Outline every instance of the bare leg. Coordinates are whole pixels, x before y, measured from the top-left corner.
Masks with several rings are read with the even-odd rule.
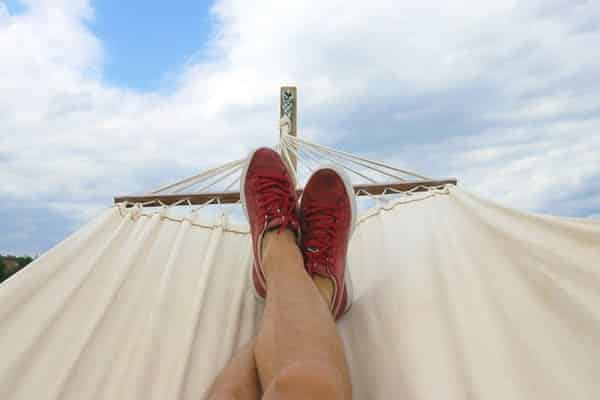
[[[273,232],[265,234],[263,250],[263,268],[266,276],[268,293],[262,323],[254,346],[255,358],[261,383],[265,391],[264,399],[293,399],[298,398],[329,399],[351,399],[351,386],[342,342],[336,330],[335,323],[327,305],[315,284],[305,270],[302,256],[297,246],[292,232],[285,231],[279,234]]]
[[[249,400],[256,400],[260,399],[261,393],[261,389],[254,358],[254,340],[241,349],[230,361],[216,379],[210,391],[208,398],[210,400],[236,400],[240,399]]]

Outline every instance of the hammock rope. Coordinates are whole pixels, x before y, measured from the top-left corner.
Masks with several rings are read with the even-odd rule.
[[[374,167],[376,166],[379,167],[384,168],[417,178],[418,179],[428,180],[432,179],[414,172],[403,169],[398,168],[391,165],[369,159],[339,150],[326,146],[293,136],[287,135],[290,140],[318,149],[324,152],[331,153],[346,157],[349,159],[360,161],[370,164]],[[385,173],[383,169],[376,170],[381,173]]]
[[[150,194],[179,193],[205,181],[212,177],[240,166],[244,164],[245,159],[240,159],[221,165],[198,174],[159,188],[150,192]]]
[[[330,157],[332,156],[341,159],[352,162],[354,164],[359,165],[382,175],[396,179],[396,180],[405,181],[407,177],[402,177],[396,174],[391,173],[384,170],[368,163],[364,162],[359,159],[355,157],[350,157],[343,154],[336,153],[335,151],[328,151],[319,149],[313,146],[307,145],[299,141],[295,136],[288,136],[284,138],[286,145],[292,144],[297,146],[301,143],[303,148],[308,147],[313,147],[317,151],[322,151],[321,155],[330,154],[331,156],[324,156],[329,160],[333,162],[337,165],[339,165],[346,169],[351,169],[346,165],[334,160]],[[375,183],[378,181],[372,178],[361,175],[371,182]]]
[[[382,195],[397,194],[408,194],[432,189],[431,184],[414,186],[409,190],[398,190],[399,186],[386,188],[387,184],[409,183],[416,180],[431,180],[426,176],[404,169],[339,150],[290,135],[291,120],[285,114],[279,121],[280,137],[279,143],[273,148],[279,152],[296,176],[299,187],[315,171],[325,163],[331,163],[349,172],[356,187],[357,195],[364,195],[371,199],[380,201]],[[171,206],[185,204],[199,206],[193,210],[200,209],[210,204],[221,205],[221,196],[225,195],[229,198],[234,195],[239,184],[246,159],[242,158],[215,167],[198,174],[185,178],[174,183],[162,186],[138,198],[142,199],[146,196],[154,196],[159,199],[144,202],[132,203],[128,201],[127,205],[166,207],[165,201]],[[209,200],[200,204],[195,200],[193,204],[186,195],[205,194]],[[167,200],[161,201],[160,199],[168,199],[170,195],[184,196],[173,204]],[[369,187],[379,187],[374,194],[365,189],[365,185]],[[228,199],[227,203],[236,205],[235,200]]]

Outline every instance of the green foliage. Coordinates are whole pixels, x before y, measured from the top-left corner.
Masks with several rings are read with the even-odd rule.
[[[29,256],[24,256],[22,257],[17,257],[17,263],[18,263],[20,268],[18,269],[22,269],[23,268],[33,261],[33,258]]]
[[[4,281],[4,280],[8,278],[9,274],[1,258],[0,260],[0,283]]]
[[[14,257],[10,257],[10,259],[14,259],[18,265],[18,267],[11,270],[6,266],[5,262],[3,262],[2,255],[0,255],[0,283],[7,279],[15,273],[22,269],[34,260],[32,257],[28,256]]]

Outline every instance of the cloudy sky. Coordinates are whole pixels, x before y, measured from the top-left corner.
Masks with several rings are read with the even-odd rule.
[[[139,192],[194,173],[210,165],[240,157],[257,144],[273,145],[277,137],[278,90],[281,84],[296,84],[300,92],[300,135],[331,146],[396,163],[434,177],[458,176],[462,187],[503,204],[526,210],[576,217],[600,217],[600,2],[591,0],[452,1],[424,0],[287,0],[148,1],[134,0],[0,0],[0,253],[33,254],[43,252],[111,204],[113,195]]]

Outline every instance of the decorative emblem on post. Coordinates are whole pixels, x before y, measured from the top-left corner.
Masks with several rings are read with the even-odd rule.
[[[293,114],[295,103],[295,93],[288,87],[284,87],[281,91],[281,116],[287,116],[291,119],[293,118]]]
[[[297,99],[297,91],[296,87],[289,86],[281,87],[280,94],[280,118],[288,117],[291,123],[289,129],[290,127],[288,134],[293,136],[297,135]]]
[[[297,91],[296,87],[290,86],[282,86],[280,92],[280,125],[282,134],[286,133],[292,136],[297,136]],[[289,156],[289,161],[294,170],[297,168],[297,161],[295,155],[291,154]]]

